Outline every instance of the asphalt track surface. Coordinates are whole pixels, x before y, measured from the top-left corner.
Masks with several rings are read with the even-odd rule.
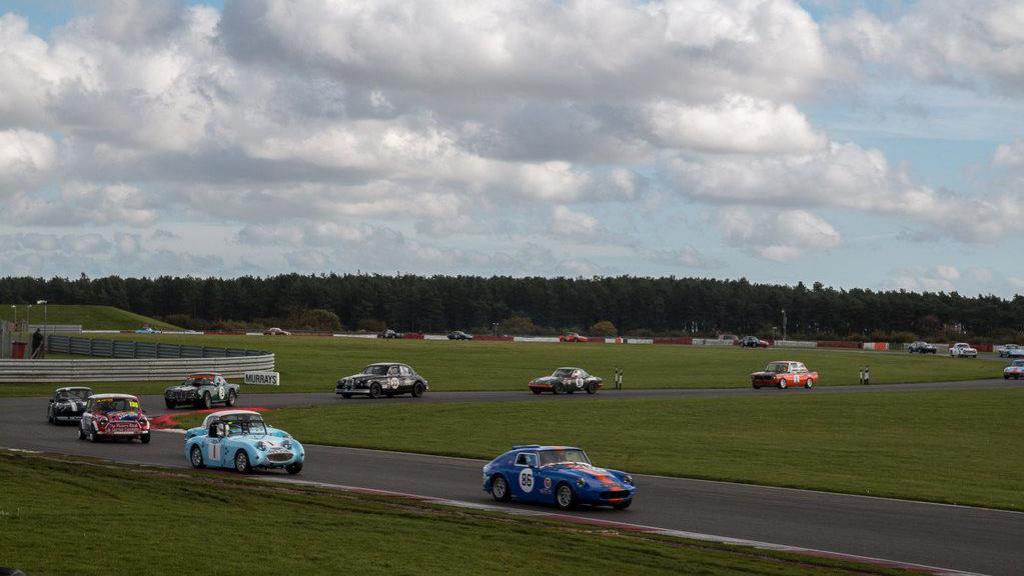
[[[635,475],[640,494],[629,511],[585,510],[572,513],[589,518],[758,541],[992,575],[1024,575],[1024,513],[861,496],[666,477]],[[480,487],[480,470],[484,461],[370,450],[307,445],[307,465],[299,477],[303,480],[397,492],[483,504],[492,502]],[[0,447],[106,458],[127,463],[187,467],[180,433],[156,432],[150,445],[123,442],[94,444],[78,440],[75,426],[52,426],[45,422],[45,398],[0,398]],[[670,390],[602,391],[596,398],[734,395],[769,396],[779,394],[857,393],[925,389],[963,389],[1023,386],[1022,382],[988,381],[859,387],[824,387],[813,390]],[[554,398],[519,392],[481,392],[473,393],[434,393],[417,400],[383,399],[377,402],[505,401],[510,400],[584,401],[595,397],[577,395]],[[240,405],[271,407],[372,401],[335,398],[333,394],[245,394]],[[166,413],[158,397],[144,397],[142,402],[151,416]],[[261,475],[285,478],[283,473],[266,472]]]

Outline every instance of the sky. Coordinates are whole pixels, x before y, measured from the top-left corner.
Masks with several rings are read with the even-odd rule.
[[[592,0],[453,1],[357,0],[256,0],[213,2],[157,0],[0,0],[0,275],[224,276],[346,272],[590,277],[620,275],[739,278],[757,282],[1000,295],[1024,293],[1020,243],[1024,222],[1024,4],[1014,0],[945,0],[941,2],[805,0],[660,1]]]

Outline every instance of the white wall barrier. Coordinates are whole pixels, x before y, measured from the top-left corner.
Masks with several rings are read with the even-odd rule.
[[[514,342],[560,342],[558,337],[529,336],[515,336],[513,339]]]
[[[817,342],[815,341],[780,340],[775,340],[774,347],[804,348],[817,348]]]
[[[376,334],[358,333],[336,333],[331,336],[342,338],[351,338],[374,339],[378,338]]]

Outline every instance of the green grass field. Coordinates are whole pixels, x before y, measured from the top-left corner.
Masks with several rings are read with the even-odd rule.
[[[632,533],[598,527],[550,522],[532,518],[429,505],[406,499],[391,499],[289,485],[277,485],[219,475],[60,460],[0,451],[0,542],[0,565],[21,567],[27,574],[183,574],[215,571],[219,574],[408,574],[427,575],[520,573],[525,574],[582,573],[619,575],[684,574],[720,575],[905,574],[901,572],[829,560]]]
[[[461,403],[422,405],[352,400],[339,406],[280,409],[265,414],[267,421],[308,443],[348,446],[482,458],[497,456],[514,444],[530,443],[575,445],[586,449],[596,464],[641,473],[731,481],[1024,510],[1024,453],[1019,442],[1024,436],[1024,389],[1001,390],[921,391],[849,395],[818,395],[801,390],[776,393],[775,397],[740,398],[736,397],[571,401],[512,403]],[[183,417],[183,426],[198,425],[199,417]]]
[[[76,305],[56,305],[52,304],[47,306],[46,319],[49,324],[80,325],[85,329],[104,330],[138,329],[147,324],[155,328],[164,329],[175,329],[176,327],[161,321],[110,306]],[[19,321],[25,319],[28,312],[31,324],[43,324],[44,316],[43,305],[34,305],[29,313],[27,305],[17,305],[17,314]],[[0,304],[0,320],[12,321],[15,315],[10,304]]]
[[[872,383],[891,383],[998,378],[1003,365],[989,361],[890,353],[837,350],[710,348],[686,346],[424,341],[305,337],[270,337],[167,335],[121,335],[117,338],[226,347],[266,349],[275,353],[283,384],[278,388],[259,387],[260,392],[331,391],[337,378],[360,371],[367,364],[379,361],[407,362],[429,380],[433,391],[484,390],[525,390],[528,380],[551,372],[559,366],[580,366],[610,382],[614,366],[625,370],[625,388],[704,388],[749,386],[749,373],[763,368],[768,361],[779,359],[799,360],[820,373],[819,386],[858,384],[858,369],[865,364],[871,367]],[[158,394],[166,384],[96,384],[96,390]],[[52,385],[0,386],[0,395],[48,394]]]

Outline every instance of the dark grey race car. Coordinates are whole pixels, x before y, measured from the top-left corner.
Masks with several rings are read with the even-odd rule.
[[[94,393],[89,387],[64,387],[56,390],[53,396],[49,401],[47,412],[47,419],[49,423],[54,424],[61,422],[76,422],[80,421],[88,399]]]
[[[361,395],[373,398],[384,396],[390,397],[395,395],[408,393],[415,397],[421,397],[429,388],[429,382],[406,364],[387,362],[371,364],[360,373],[339,379],[336,383],[336,394],[340,394],[344,398],[350,398],[354,395]]]

